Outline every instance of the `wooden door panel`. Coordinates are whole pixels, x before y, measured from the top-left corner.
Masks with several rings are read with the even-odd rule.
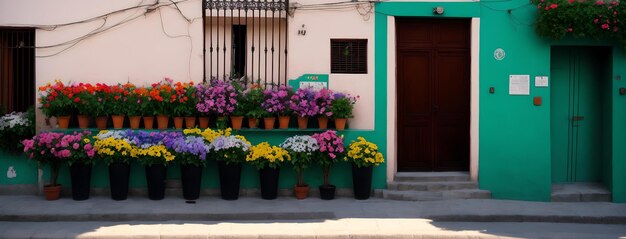
[[[470,76],[469,20],[396,18],[397,39],[397,93],[398,171],[460,171],[469,169],[469,116],[470,102],[469,98]]]

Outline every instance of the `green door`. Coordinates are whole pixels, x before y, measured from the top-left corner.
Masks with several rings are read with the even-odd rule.
[[[603,156],[603,120],[603,111],[604,105],[602,92],[611,92],[604,90],[607,85],[606,72],[606,61],[608,53],[605,48],[595,47],[552,47],[551,58],[551,135],[552,179],[553,183],[568,182],[597,182],[601,180],[601,175]]]

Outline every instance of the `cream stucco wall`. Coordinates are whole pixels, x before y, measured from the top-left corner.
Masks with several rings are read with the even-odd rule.
[[[350,120],[350,128],[363,129],[373,129],[374,125],[374,21],[373,9],[369,10],[369,3],[350,5],[340,9],[326,10],[296,9],[289,21],[289,50],[288,75],[290,79],[294,79],[303,74],[309,73],[318,74],[329,74],[329,88],[336,91],[342,91],[361,96],[354,109],[354,118]],[[368,69],[367,74],[330,74],[330,38],[349,38],[368,39]],[[300,0],[290,2],[294,6],[312,4],[320,4],[326,2],[337,2],[326,0]],[[297,35],[300,29],[306,30],[306,35]]]
[[[202,80],[202,41],[201,0],[178,0],[181,11],[190,21],[185,20],[172,5],[157,8],[154,3],[167,5],[170,1],[146,0],[112,1],[84,0],[62,0],[54,1],[22,0],[18,1],[0,0],[0,27],[25,27],[62,24],[89,19],[122,9],[138,6],[142,7],[116,13],[104,18],[99,18],[93,21],[52,28],[41,28],[36,31],[36,84],[41,85],[59,78],[65,82],[113,83],[129,81],[138,84],[158,81],[167,76],[179,81],[193,81],[197,82]],[[45,47],[65,42],[103,29],[109,29],[78,42],[69,49],[61,51],[74,43],[57,47]],[[40,121],[38,127],[44,126]],[[163,28],[161,24],[161,16],[163,21]]]

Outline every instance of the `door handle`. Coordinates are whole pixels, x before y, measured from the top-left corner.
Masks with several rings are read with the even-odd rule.
[[[584,116],[573,116],[572,119],[572,121],[580,121],[584,120]]]

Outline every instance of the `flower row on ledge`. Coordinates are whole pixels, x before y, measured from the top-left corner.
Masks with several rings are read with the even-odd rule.
[[[295,115],[302,117],[324,116],[331,118],[349,118],[353,117],[352,111],[358,97],[354,97],[349,94],[324,89],[317,91],[307,88],[301,88],[295,91],[289,86],[272,86],[265,89],[260,84],[251,84],[234,80],[214,80],[201,84],[195,84],[191,82],[175,82],[171,79],[167,78],[144,88],[129,83],[115,85],[79,83],[65,84],[59,80],[39,87],[40,95],[38,100],[42,111],[47,117],[67,116],[71,112],[81,115],[86,115],[98,117],[112,115],[145,116],[167,115],[180,117],[201,115],[234,116],[245,116],[251,118],[258,118]]]
[[[352,162],[358,167],[379,165],[384,162],[383,154],[379,152],[376,144],[366,141],[362,136],[351,142],[347,149],[344,147],[343,136],[338,135],[336,131],[331,130],[311,135],[298,135],[286,138],[284,142],[276,147],[264,142],[253,146],[244,136],[232,134],[232,129],[218,130],[193,128],[175,132],[156,132],[125,130],[104,130],[95,135],[88,131],[68,133],[50,132],[42,132],[29,139],[23,141],[24,151],[29,158],[44,164],[49,164],[58,170],[58,165],[63,162],[92,164],[99,160],[106,164],[119,163],[129,163],[133,159],[144,165],[165,164],[175,162],[185,165],[205,166],[210,158],[230,164],[250,163],[260,169],[266,167],[274,168],[288,162],[292,165],[295,171],[300,174],[311,164],[316,162],[326,167],[341,160]],[[51,183],[56,185],[56,178],[52,178]]]

